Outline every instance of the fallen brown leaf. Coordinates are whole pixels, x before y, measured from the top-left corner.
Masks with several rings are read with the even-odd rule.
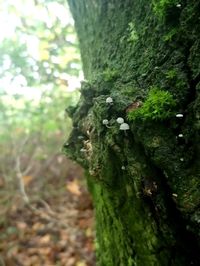
[[[72,193],[73,194],[79,196],[81,195],[80,186],[78,185],[76,180],[70,182],[66,185],[66,189]]]

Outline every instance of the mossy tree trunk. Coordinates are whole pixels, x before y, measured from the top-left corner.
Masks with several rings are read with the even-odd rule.
[[[96,215],[97,253],[98,265],[112,266],[191,265],[200,265],[199,254],[200,195],[199,191],[200,177],[200,34],[200,0],[192,0],[68,0],[75,22],[80,44],[84,72],[86,81],[82,83],[81,98],[77,107],[68,111],[72,115],[74,127],[70,137],[64,148],[67,154],[85,167],[90,190],[93,197]],[[130,127],[127,131],[119,130],[120,125],[115,120],[121,116]],[[108,97],[112,97],[113,103],[105,103]],[[110,122],[107,126],[101,122],[106,119]]]

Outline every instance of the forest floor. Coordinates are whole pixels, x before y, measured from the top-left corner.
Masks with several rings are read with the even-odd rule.
[[[66,177],[59,180],[55,179],[48,180],[48,184],[45,189],[41,186],[42,196],[38,197],[38,181],[32,180],[30,176],[24,177],[24,180],[27,190],[32,198],[30,205],[25,205],[22,201],[19,195],[12,196],[11,206],[5,210],[3,219],[0,224],[0,266],[91,266],[95,265],[94,243],[94,231],[93,210],[91,200],[82,176],[82,171],[76,166],[72,166]],[[0,204],[1,214],[4,207],[2,198]]]

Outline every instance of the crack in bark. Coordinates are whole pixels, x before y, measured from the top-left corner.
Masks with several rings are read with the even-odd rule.
[[[172,228],[177,240],[178,240],[173,247],[170,248],[174,249],[174,256],[171,257],[172,261],[175,259],[176,253],[178,253],[185,254],[189,264],[187,265],[196,265],[196,266],[200,265],[199,251],[198,242],[196,237],[193,233],[189,232],[186,228],[187,222],[182,216],[181,212],[178,210],[176,205],[171,196],[172,192],[170,186],[167,184],[166,179],[161,169],[154,165],[155,169],[157,172],[161,182],[160,182],[164,196],[165,204],[167,212],[167,221],[163,221],[166,223],[170,222],[170,228]],[[161,225],[163,224],[161,220]]]

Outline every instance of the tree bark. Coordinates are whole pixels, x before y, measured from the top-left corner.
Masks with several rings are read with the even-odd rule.
[[[78,106],[74,109],[68,110],[73,119],[73,130],[68,141],[64,146],[66,154],[80,163],[86,170],[89,188],[93,197],[96,217],[97,257],[98,265],[112,266],[191,265],[200,265],[199,252],[200,194],[199,190],[200,180],[200,96],[200,0],[194,0],[120,0],[68,0],[74,19],[79,39],[84,72],[86,81],[82,83],[81,96]],[[130,127],[127,131],[119,130],[120,126],[115,120],[121,116]],[[105,103],[108,97],[112,97],[113,103]],[[154,91],[160,92],[159,97]]]

